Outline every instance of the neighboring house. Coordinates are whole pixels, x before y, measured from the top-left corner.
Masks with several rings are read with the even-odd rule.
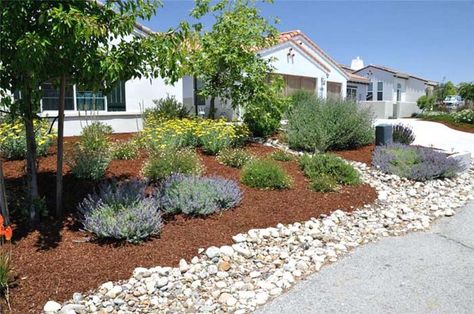
[[[374,65],[369,65],[356,69],[352,69],[352,74],[362,77],[368,80],[369,82],[365,99],[360,102],[361,106],[369,107],[374,113],[377,118],[388,118],[409,117],[420,111],[416,103],[419,97],[429,94],[432,92],[437,83],[423,78],[395,70],[384,66]]]
[[[277,44],[271,47],[256,52],[263,58],[274,58],[273,65],[275,68],[275,73],[280,75],[284,78],[285,86],[284,91],[285,95],[289,95],[296,90],[302,89],[314,92],[318,97],[325,98],[334,98],[343,99],[346,97],[348,81],[352,83],[352,79],[356,80],[358,84],[369,84],[365,79],[348,73],[333,59],[326,53],[307,36],[299,30],[295,30],[281,33]],[[198,96],[199,86],[199,81],[186,76],[183,80],[184,91],[183,92],[185,104],[194,112],[196,104],[198,109],[201,114],[207,116],[209,109],[209,101]],[[231,119],[238,118],[241,113],[239,109],[233,111],[230,103],[222,103],[216,102],[216,117],[222,116]]]

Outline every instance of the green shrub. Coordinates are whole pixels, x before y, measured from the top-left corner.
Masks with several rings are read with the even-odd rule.
[[[417,106],[423,111],[432,111],[434,108],[436,100],[436,97],[434,96],[428,96],[424,95],[417,99]]]
[[[188,109],[173,96],[166,96],[168,97],[157,100],[152,100],[157,107],[146,109],[144,113],[144,120],[146,125],[152,125],[160,121],[166,120],[177,119],[181,119],[189,117],[189,113]]]
[[[336,190],[337,188],[337,183],[335,179],[331,176],[326,174],[321,174],[321,175],[313,177],[310,182],[310,188],[315,191],[324,193],[327,192],[332,192]]]
[[[304,173],[311,181],[311,187],[316,189],[318,191],[326,191],[334,190],[337,184],[344,185],[357,185],[361,183],[359,173],[351,166],[338,157],[331,154],[323,154],[319,153],[312,156],[305,154],[299,159],[300,166]],[[324,187],[320,190],[319,187]]]
[[[291,187],[291,179],[279,165],[274,161],[266,159],[256,159],[246,164],[243,168],[241,174],[241,182],[246,185],[250,187],[262,189],[283,189]]]
[[[238,149],[229,148],[222,150],[217,157],[217,159],[220,163],[231,167],[240,168],[242,167],[248,162],[252,159],[252,156],[244,150],[242,149]]]
[[[270,154],[270,158],[274,159],[274,160],[286,162],[288,161],[292,161],[294,158],[295,157],[291,154],[287,152],[280,150],[276,150],[278,151],[275,151]]]
[[[83,146],[80,143],[75,145],[72,156],[65,161],[71,169],[72,174],[78,178],[85,179],[98,180],[104,176],[111,159],[110,149],[106,148],[99,148],[95,150],[90,150]]]
[[[115,142],[112,146],[112,157],[113,159],[124,160],[129,160],[137,158],[139,153],[139,149],[136,141],[130,140],[131,141],[127,141],[123,142],[124,141]]]
[[[103,123],[99,122],[94,122],[89,125],[83,128],[81,135],[80,144],[84,149],[89,150],[95,151],[102,150],[109,147],[109,136],[113,131],[112,127]]]
[[[200,159],[194,150],[189,150],[185,149],[181,150],[166,149],[161,151],[154,152],[150,157],[143,169],[143,176],[154,182],[160,181],[173,174],[191,174],[198,175],[202,173],[203,168]]]
[[[219,129],[209,129],[208,131],[202,134],[199,140],[202,148],[203,152],[210,155],[216,155],[221,151],[232,146],[233,144],[233,139],[231,134],[226,134],[219,131]]]
[[[280,127],[282,117],[288,106],[288,102],[287,99],[281,96],[281,86],[280,82],[276,82],[276,84],[270,84],[267,93],[260,93],[258,97],[253,98],[251,102],[244,108],[244,112],[243,119],[253,136],[266,137],[275,133]]]
[[[104,176],[111,159],[111,152],[109,146],[108,137],[113,131],[111,127],[100,122],[93,122],[93,123],[83,128],[79,142],[74,147],[73,154],[65,161],[71,168],[73,175],[79,178],[84,179],[98,180]]]
[[[372,143],[374,139],[373,120],[373,116],[369,110],[359,108],[357,104],[349,101],[335,100],[324,100],[312,97],[306,92],[298,92],[293,95],[291,108],[288,113],[288,123],[287,130],[289,146],[292,148],[309,151],[319,151],[351,149]]]

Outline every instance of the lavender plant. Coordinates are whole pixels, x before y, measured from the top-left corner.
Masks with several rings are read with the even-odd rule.
[[[78,209],[81,215],[81,219],[84,229],[92,233],[98,238],[110,238],[120,240],[125,240],[132,243],[138,243],[149,237],[160,233],[162,226],[162,218],[159,209],[159,201],[155,195],[147,197],[146,190],[147,187],[144,181],[133,180],[120,183],[105,183],[99,186],[98,191],[89,195],[79,204]]]
[[[394,125],[393,126],[393,133],[392,137],[394,143],[399,143],[409,145],[413,143],[415,139],[415,134],[413,130],[410,126],[402,124],[396,124]]]
[[[393,174],[417,181],[422,181],[452,177],[462,170],[462,166],[458,160],[449,158],[447,154],[431,148],[423,147],[411,146],[400,144],[392,144],[394,145],[376,147],[373,156],[373,164],[383,172]]]
[[[166,179],[163,183],[161,187],[160,199],[163,210],[168,213],[177,214],[182,213],[188,215],[207,215],[237,206],[240,202],[242,198],[242,193],[236,182],[219,177],[202,177],[178,174],[174,174]]]

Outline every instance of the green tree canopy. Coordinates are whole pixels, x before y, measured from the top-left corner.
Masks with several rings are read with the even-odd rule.
[[[467,100],[474,101],[474,82],[463,82],[459,84],[459,89],[458,87],[459,93],[459,95],[465,100]]]
[[[441,83],[435,88],[434,93],[436,100],[441,101],[445,99],[448,96],[456,95],[457,94],[457,90],[455,84],[450,81],[445,82],[447,83]]]
[[[214,101],[217,97],[222,101],[231,101],[233,108],[245,107],[261,94],[267,92],[268,74],[274,71],[271,60],[262,58],[257,54],[258,50],[271,46],[276,42],[278,32],[274,26],[261,16],[259,11],[254,1],[237,0],[233,1],[224,0],[211,7],[208,0],[198,1],[198,5],[191,15],[199,19],[208,11],[214,15],[216,21],[211,28],[203,33],[192,56],[193,74],[201,80],[203,84],[200,90],[201,96],[211,97],[211,108],[210,117],[214,116]]]
[[[189,32],[188,24],[182,22],[177,29],[157,34],[146,31],[140,35],[136,30],[136,20],[141,19],[148,19],[155,14],[160,2],[156,0],[106,0],[103,4],[97,1],[71,0],[45,1],[23,0],[21,1],[1,1],[0,38],[1,42],[0,57],[0,91],[2,96],[7,95],[7,91],[20,91],[21,98],[14,101],[8,97],[1,97],[2,105],[20,116],[24,120],[27,137],[27,168],[30,214],[32,220],[38,219],[33,203],[39,198],[36,174],[36,144],[34,139],[33,120],[37,118],[41,96],[41,85],[46,82],[57,82],[61,78],[67,78],[69,83],[75,83],[96,90],[108,91],[117,81],[141,77],[161,76],[170,82],[174,82],[182,76],[187,50],[185,39]]]

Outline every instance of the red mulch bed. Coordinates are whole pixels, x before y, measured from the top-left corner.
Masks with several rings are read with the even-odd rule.
[[[370,186],[346,187],[334,193],[319,193],[309,190],[307,180],[299,169],[296,162],[280,162],[294,180],[294,184],[291,189],[280,191],[262,191],[241,186],[244,192],[244,197],[241,205],[231,210],[205,218],[187,218],[180,216],[166,223],[160,236],[139,245],[88,242],[88,233],[80,231],[73,214],[76,204],[94,188],[94,183],[77,180],[70,175],[69,169],[65,167],[64,192],[66,208],[71,212],[63,222],[45,221],[35,230],[28,230],[20,223],[15,231],[13,246],[13,260],[17,277],[16,284],[10,291],[10,301],[13,313],[39,313],[46,302],[51,299],[61,301],[71,298],[74,292],[86,292],[109,280],[115,281],[129,278],[133,269],[140,266],[149,267],[160,265],[176,266],[181,258],[189,259],[196,255],[199,247],[218,246],[232,243],[231,236],[250,229],[274,226],[279,223],[289,223],[306,220],[339,209],[350,211],[355,208],[374,201],[376,193]],[[41,194],[46,196],[49,208],[54,208],[55,175],[55,155],[53,149],[48,156],[40,158],[39,167],[40,174],[39,178]],[[9,161],[4,164],[7,184],[11,202],[15,203],[11,196],[19,196],[24,182],[24,161]],[[108,178],[138,177],[145,155],[135,161],[112,161],[107,173]],[[218,175],[237,180],[239,179],[239,170],[219,164],[212,156],[202,156],[207,175]],[[338,152],[342,157],[365,162],[370,161],[371,146],[359,150]],[[253,143],[247,148],[256,155],[265,155],[274,149]],[[76,138],[67,138],[65,147],[68,152]],[[130,138],[130,134],[113,136],[117,139]]]

